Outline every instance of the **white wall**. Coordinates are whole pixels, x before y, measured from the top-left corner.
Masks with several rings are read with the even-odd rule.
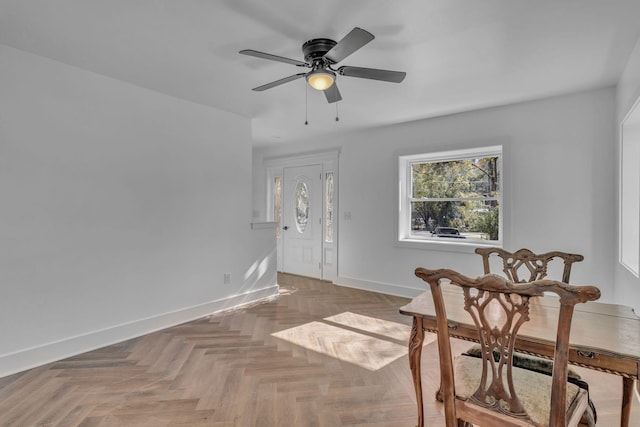
[[[0,376],[177,323],[247,301],[275,293],[275,242],[273,230],[251,230],[251,131],[248,119],[177,99],[0,45],[0,288]],[[231,284],[223,284],[224,273],[231,273]]]
[[[620,125],[634,103],[640,96],[640,38],[624,70],[617,87],[616,98],[616,146],[615,151],[617,156],[620,149],[620,136],[619,138]],[[618,246],[619,242],[616,239],[615,266],[615,281],[616,285],[615,296],[616,302],[634,307],[637,313],[640,313],[640,280],[634,276],[626,269],[618,263]],[[619,159],[616,159],[616,196],[619,196],[619,182],[617,178],[619,171]],[[616,210],[618,206],[618,200],[616,197]]]
[[[409,296],[426,286],[412,274],[417,266],[434,268],[450,267],[474,276],[482,272],[477,254],[416,249],[396,246],[397,155],[497,144],[504,145],[505,248],[512,249],[526,247],[534,251],[559,250],[584,254],[586,260],[575,266],[572,275],[572,283],[595,284],[601,288],[604,302],[613,300],[613,259],[616,212],[614,206],[614,89],[610,88],[496,108],[481,110],[358,132],[333,138],[330,146],[340,148],[339,213],[340,229],[339,240],[338,283]],[[326,141],[301,141],[294,145],[254,149],[254,175],[264,176],[260,163],[262,158],[321,149]],[[264,210],[263,184],[254,187],[254,210]],[[344,220],[344,212],[351,212],[351,221]]]

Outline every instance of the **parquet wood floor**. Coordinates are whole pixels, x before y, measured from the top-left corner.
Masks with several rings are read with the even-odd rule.
[[[294,276],[279,275],[281,294],[277,298],[201,319],[0,379],[0,426],[212,426],[216,427],[249,426],[414,426],[416,421],[415,401],[406,352],[411,319],[398,313],[398,308],[407,303],[407,299],[352,289]],[[612,426],[619,423],[620,379],[613,376],[580,370],[592,384],[592,394],[600,415],[599,425]],[[443,426],[440,404],[431,399],[438,383],[436,343],[427,338],[423,354],[426,423],[430,426]],[[640,422],[640,412],[636,401],[631,418]],[[469,344],[459,341],[461,350]]]

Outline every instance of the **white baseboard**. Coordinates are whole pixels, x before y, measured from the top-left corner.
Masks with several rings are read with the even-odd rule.
[[[375,292],[391,295],[409,298],[413,298],[428,289],[427,288],[419,289],[387,283],[354,278],[345,276],[340,276],[333,282],[337,285]]]
[[[0,378],[39,366],[130,339],[206,316],[278,295],[278,284],[266,288],[174,311],[75,336],[33,347],[0,356]]]

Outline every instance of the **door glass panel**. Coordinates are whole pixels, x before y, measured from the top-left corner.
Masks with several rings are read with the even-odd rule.
[[[281,231],[281,223],[282,201],[282,179],[279,175],[274,178],[274,214],[274,221],[277,222],[276,229],[276,237],[280,237]]]
[[[295,211],[296,226],[299,233],[304,233],[308,221],[309,215],[309,195],[308,188],[305,182],[302,181],[298,181],[295,191]]]
[[[329,243],[333,241],[333,222],[334,200],[334,189],[333,172],[327,172],[325,175],[325,241]]]

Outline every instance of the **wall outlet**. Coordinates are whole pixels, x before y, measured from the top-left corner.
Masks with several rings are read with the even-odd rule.
[[[231,282],[231,273],[224,273],[224,284],[230,284]]]

